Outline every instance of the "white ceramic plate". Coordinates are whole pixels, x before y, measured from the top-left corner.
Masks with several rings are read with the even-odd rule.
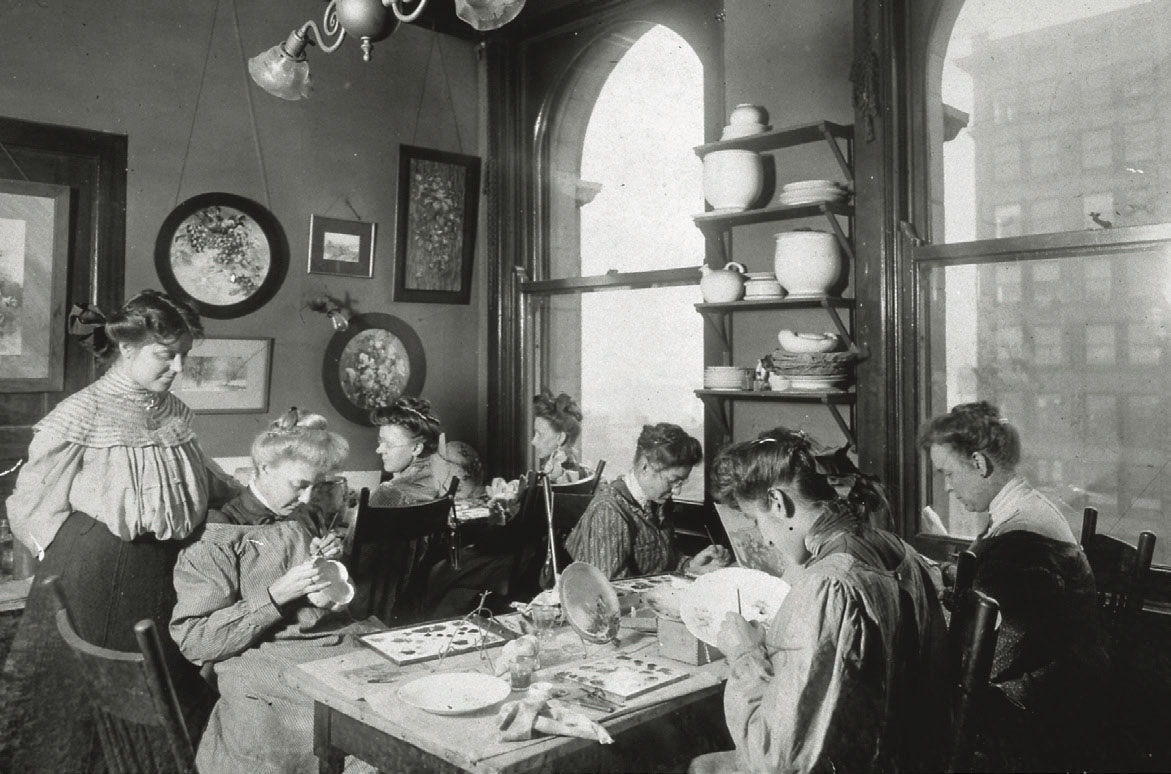
[[[501,701],[509,695],[511,689],[508,683],[501,679],[481,673],[441,673],[420,678],[404,685],[397,692],[400,699],[408,704],[428,712],[441,715],[453,715],[469,713],[488,707]]]
[[[720,140],[728,140],[751,136],[765,132],[771,129],[771,125],[767,125],[759,123],[751,123],[749,124],[726,125],[723,130]]]
[[[772,620],[790,589],[789,584],[782,579],[757,570],[742,568],[724,568],[698,577],[683,596],[680,606],[680,615],[687,628],[694,636],[712,646],[716,646],[718,632],[728,612],[737,612],[738,608],[746,620],[767,623]]]
[[[845,377],[808,377],[784,375],[790,382],[790,387],[795,390],[823,390],[836,389],[845,379]]]

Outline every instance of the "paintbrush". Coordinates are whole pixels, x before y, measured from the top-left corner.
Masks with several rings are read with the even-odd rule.
[[[737,595],[737,610],[738,614],[742,616],[742,612],[741,593],[738,587],[736,591]]]
[[[704,528],[708,538],[711,545],[716,545],[716,542],[713,536],[709,526],[705,521]]]

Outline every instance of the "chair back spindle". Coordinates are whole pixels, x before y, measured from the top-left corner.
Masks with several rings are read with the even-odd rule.
[[[998,603],[993,599],[970,587],[961,592],[957,589],[955,609],[952,615],[948,631],[949,648],[953,658],[952,737],[948,759],[947,772],[972,771],[977,709],[982,695],[988,690],[997,638]]]
[[[107,765],[112,773],[180,771],[184,774],[195,774],[195,752],[165,660],[157,628],[153,620],[145,619],[133,626],[140,653],[110,650],[85,641],[75,630],[59,579],[54,576],[45,580],[57,604],[56,622],[59,633],[74,655],[79,671],[87,686],[97,722],[100,741]],[[168,742],[171,760],[159,760],[149,735],[150,728],[161,728]]]

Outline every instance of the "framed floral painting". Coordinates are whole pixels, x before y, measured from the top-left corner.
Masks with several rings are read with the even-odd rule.
[[[357,424],[372,425],[369,415],[372,409],[388,405],[402,395],[419,395],[426,379],[426,362],[420,338],[409,325],[397,317],[379,313],[367,313],[353,316],[346,331],[335,333],[326,348],[322,376],[326,393],[335,409],[345,418]]]
[[[244,197],[226,193],[207,193],[187,199],[169,214],[161,227],[156,241],[155,262],[160,281],[168,293],[192,302],[203,316],[220,319],[236,318],[257,310],[274,297],[288,271],[288,249],[284,232],[276,218],[263,206]]]
[[[399,198],[396,229],[397,260],[395,266],[394,301],[468,304],[470,300],[480,181],[480,158],[401,144],[399,166]]]

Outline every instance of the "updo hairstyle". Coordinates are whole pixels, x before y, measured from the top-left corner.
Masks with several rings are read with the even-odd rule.
[[[789,496],[812,506],[850,512],[859,523],[868,522],[874,526],[885,527],[890,524],[891,515],[889,501],[875,478],[861,472],[848,456],[849,447],[828,450],[818,449],[806,434],[783,427],[777,427],[760,435],[757,439],[732,445],[719,454],[713,464],[712,478],[715,498],[724,503],[750,502],[763,506],[772,487],[783,488]]]
[[[699,441],[685,432],[680,426],[669,423],[660,423],[653,425],[644,425],[637,441],[635,463],[644,460],[659,470],[676,467],[693,467],[703,459],[702,447]]]
[[[270,465],[291,459],[299,460],[325,471],[333,471],[348,457],[349,445],[344,437],[328,430],[328,422],[323,416],[310,413],[302,414],[294,407],[270,423],[267,431],[261,433],[253,442],[251,452],[253,462],[257,469],[264,465]]]
[[[416,397],[405,396],[399,398],[388,406],[372,409],[370,416],[372,423],[377,426],[392,425],[400,427],[414,440],[423,444],[423,457],[435,453],[438,449],[441,428],[439,420],[431,414],[431,406],[428,400]]]
[[[534,397],[533,401],[535,418],[545,419],[556,432],[566,434],[564,446],[573,446],[579,437],[583,415],[576,401],[569,395],[563,392],[554,397],[550,390],[544,389],[540,394]]]
[[[1013,468],[1019,463],[1021,455],[1021,443],[1018,431],[1001,416],[998,408],[986,401],[956,405],[946,414],[932,418],[923,427],[919,436],[919,445],[927,450],[933,445],[948,446],[962,457],[968,457],[977,452],[984,454],[994,462],[1007,468]]]
[[[95,341],[95,354],[104,361],[113,360],[119,354],[118,345],[123,344],[138,347],[154,343],[170,344],[189,334],[194,339],[201,338],[204,334],[199,314],[190,304],[170,297],[156,290],[147,289],[137,294],[107,318],[104,328],[106,341],[99,345]]]

